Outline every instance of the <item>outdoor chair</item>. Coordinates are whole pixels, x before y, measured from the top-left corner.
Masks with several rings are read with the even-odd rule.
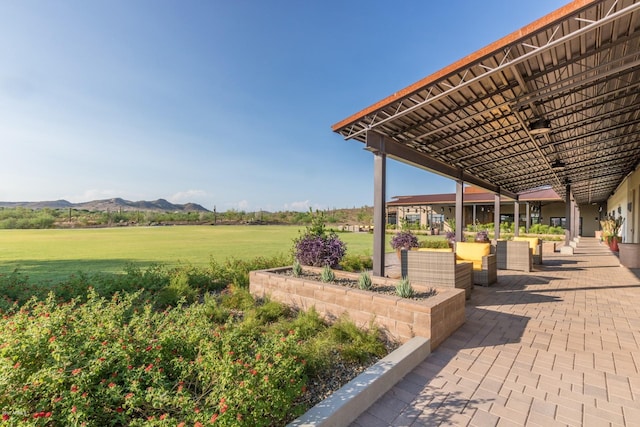
[[[456,262],[472,262],[473,266],[473,283],[484,286],[489,286],[497,281],[497,274],[496,255],[491,253],[491,243],[461,242],[457,242],[455,246]]]
[[[472,265],[470,262],[456,263],[456,258],[454,252],[432,251],[411,251],[403,250],[401,253],[401,267],[402,277],[406,277],[412,282],[423,285],[439,287],[452,287],[465,289],[465,298],[470,298],[472,287]]]
[[[498,269],[507,270],[518,270],[526,272],[532,271],[533,257],[532,250],[529,245],[529,242],[523,241],[504,241],[500,240],[496,242],[496,263]]]
[[[532,249],[533,263],[534,264],[538,265],[542,264],[542,241],[537,237],[524,237],[516,236],[512,239],[515,241],[524,241],[528,242],[531,249]]]

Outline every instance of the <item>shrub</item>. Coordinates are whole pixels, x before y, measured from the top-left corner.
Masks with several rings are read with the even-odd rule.
[[[169,285],[162,289],[158,294],[157,299],[159,306],[164,307],[177,305],[179,301],[183,301],[187,303],[192,303],[197,300],[199,294],[198,290],[191,287],[189,283],[189,274],[185,271],[178,271],[171,277]]]
[[[302,411],[298,401],[306,376],[298,348],[298,339],[294,331],[285,335],[271,332],[248,337],[229,324],[222,328],[211,323],[199,305],[155,313],[150,305],[139,306],[139,293],[106,300],[91,291],[86,302],[57,305],[53,297],[42,303],[34,300],[0,321],[2,352],[0,363],[0,413],[6,415],[11,426],[26,416],[36,425],[78,425],[82,422],[92,425],[155,425],[162,421],[167,425],[206,423],[215,418],[224,426],[241,420],[249,425],[282,425],[287,418]]]
[[[404,298],[410,298],[414,295],[414,291],[408,278],[404,276],[400,281],[396,287],[396,293],[399,297]]]
[[[363,290],[367,290],[371,289],[372,285],[372,281],[370,273],[365,271],[360,274],[358,278],[358,287]]]
[[[565,231],[564,228],[563,228],[559,226],[552,226],[550,227],[549,228],[549,233],[552,234],[564,234]]]
[[[210,277],[208,287],[203,290],[212,291],[218,291],[225,288],[230,285],[246,288],[249,286],[249,272],[255,270],[267,269],[291,264],[291,257],[282,254],[269,258],[259,257],[249,260],[241,260],[233,258],[226,259],[223,263],[221,263],[212,258],[210,261],[207,273]]]
[[[43,303],[34,297],[23,305],[4,300],[0,322],[0,414],[8,416],[7,425],[115,425],[195,425],[213,420],[222,425],[283,425],[304,410],[304,390],[309,375],[320,368],[342,365],[344,358],[371,361],[386,352],[375,328],[365,332],[346,322],[329,328],[314,310],[294,314],[287,306],[270,302],[259,305],[244,287],[232,286],[217,296],[203,291],[202,303],[183,304],[179,298],[175,307],[159,311],[156,299],[169,287],[189,294],[211,284],[216,275],[213,271],[184,266],[169,270],[162,266],[153,266],[145,270],[130,265],[125,275],[99,275],[77,274],[64,282],[66,295],[76,291],[81,296],[61,304],[59,284],[45,284],[56,290]],[[94,281],[105,293],[120,288],[135,289],[137,285],[151,286],[153,290],[119,293],[104,299],[96,289],[86,287]],[[24,275],[15,273],[0,277],[0,282],[7,290],[12,286],[29,286]],[[241,272],[246,266],[269,263],[263,260],[243,263]],[[233,263],[218,264],[226,274]],[[16,291],[15,298],[24,298],[24,294]],[[35,289],[41,292],[46,288],[43,284]],[[349,337],[345,343],[335,337]]]
[[[327,265],[325,265],[321,273],[321,281],[326,283],[330,283],[334,281],[335,279],[335,275],[332,269]]]
[[[368,332],[364,332],[357,327],[348,317],[342,317],[327,330],[327,333],[330,338],[331,347],[339,347],[341,353],[345,359],[353,361],[364,362],[372,355],[382,356],[386,353],[386,349],[380,340],[380,333],[378,329],[371,327]]]
[[[295,277],[299,277],[302,273],[302,267],[300,263],[296,260],[294,260],[292,267],[292,272]]]
[[[294,256],[301,264],[320,267],[327,266],[334,268],[338,266],[346,252],[346,247],[345,243],[341,241],[335,232],[326,233],[324,226],[324,218],[322,213],[317,213],[312,218],[312,224],[308,226],[303,234],[294,240]]]
[[[358,272],[370,269],[372,269],[373,265],[373,261],[371,256],[367,255],[346,255],[340,263],[340,267],[345,271],[354,272]]]
[[[391,245],[395,250],[404,248],[407,249],[419,246],[418,240],[416,236],[410,231],[400,231],[393,236],[390,242]]]
[[[421,241],[420,242],[419,247],[422,248],[449,248],[449,243],[447,240],[441,239],[429,239]]]

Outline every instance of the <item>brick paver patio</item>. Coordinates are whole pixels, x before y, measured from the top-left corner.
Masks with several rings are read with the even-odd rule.
[[[619,266],[617,257],[594,239],[582,238],[574,256],[555,254],[545,256],[544,264],[531,273],[499,270],[498,283],[488,288],[476,287],[466,308],[467,322],[439,347],[423,362],[355,421],[353,427],[454,425],[459,426],[628,426],[640,426],[640,281],[630,270]]]

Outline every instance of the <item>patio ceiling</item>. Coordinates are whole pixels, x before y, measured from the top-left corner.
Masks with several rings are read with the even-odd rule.
[[[367,134],[382,134],[388,156],[452,178],[473,177],[487,189],[511,195],[534,188],[550,186],[564,199],[567,183],[578,204],[605,202],[627,175],[635,169],[640,159],[640,2],[630,0],[584,1],[574,1],[550,14],[336,124],[332,128],[345,138],[365,142],[372,149],[379,148]],[[551,130],[545,133],[531,132],[530,125],[538,120],[550,120]]]

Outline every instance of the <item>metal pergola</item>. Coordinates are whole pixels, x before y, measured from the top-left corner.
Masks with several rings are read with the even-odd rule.
[[[563,199],[579,204],[604,203],[627,175],[634,171],[640,159],[640,2],[631,0],[580,1],[576,0],[542,18],[334,125],[333,130],[345,138],[364,142],[370,151],[515,199],[518,192],[550,185]]]

